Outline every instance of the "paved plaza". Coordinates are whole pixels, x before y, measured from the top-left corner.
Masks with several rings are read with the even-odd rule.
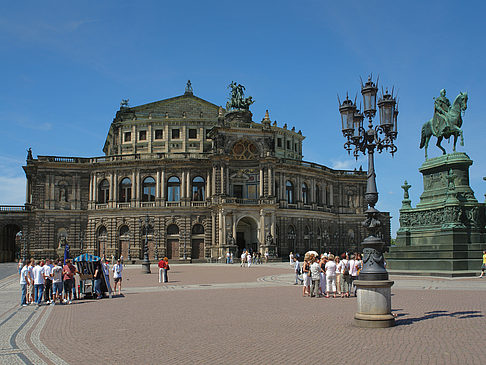
[[[294,286],[292,271],[287,263],[275,263],[240,269],[239,265],[212,264],[172,265],[168,284],[159,284],[155,267],[150,275],[143,275],[139,266],[127,267],[124,273],[123,296],[99,300],[79,300],[70,305],[19,307],[20,293],[17,275],[11,275],[0,280],[0,364],[158,364],[166,362],[172,364],[300,364],[304,363],[389,364],[483,364],[486,360],[484,338],[486,334],[486,279],[472,278],[452,279],[394,276],[392,308],[397,317],[397,327],[383,329],[366,329],[353,327],[353,316],[357,307],[355,299],[302,298],[302,286]]]

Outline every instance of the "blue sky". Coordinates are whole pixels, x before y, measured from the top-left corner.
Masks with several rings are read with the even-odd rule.
[[[486,190],[486,159],[483,146],[485,135],[480,116],[485,82],[485,6],[484,2],[422,1],[393,2],[389,1],[248,1],[244,2],[210,1],[136,1],[33,2],[23,1],[4,4],[0,18],[0,67],[2,74],[0,93],[0,119],[3,142],[0,146],[0,204],[24,204],[25,180],[21,166],[25,163],[26,149],[32,147],[34,155],[100,156],[107,131],[122,98],[129,98],[132,106],[183,94],[186,79],[191,79],[196,95],[216,104],[225,105],[228,95],[227,85],[233,80],[243,84],[256,101],[251,108],[256,122],[263,118],[265,109],[269,109],[271,119],[300,129],[307,138],[304,142],[304,159],[336,168],[366,168],[366,158],[360,158],[357,162],[344,151],[336,93],[355,95],[359,90],[359,79],[371,73],[380,75],[380,85],[398,88],[400,101],[398,151],[394,158],[385,153],[376,156],[376,172],[380,199],[376,208],[393,214],[393,233],[398,229],[398,213],[403,195],[400,187],[406,178],[411,185],[410,195],[415,206],[423,189],[419,166],[424,162],[424,152],[418,148],[421,125],[433,115],[433,98],[445,87],[451,102],[460,91],[469,92],[469,101],[463,124],[465,146],[457,149],[468,154],[475,161],[470,170],[470,182],[477,199],[483,203]],[[439,156],[432,139],[428,156]],[[449,153],[453,145],[444,142]]]

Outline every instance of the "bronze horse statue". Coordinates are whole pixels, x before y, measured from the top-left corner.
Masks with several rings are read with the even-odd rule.
[[[450,139],[449,138],[454,135],[453,150],[454,153],[456,150],[456,142],[459,135],[461,138],[461,146],[464,145],[463,131],[460,127],[462,126],[462,118],[461,114],[467,109],[467,104],[468,96],[467,92],[461,92],[455,99],[453,103],[449,108],[442,116],[438,115],[437,108],[434,114],[433,118],[428,121],[422,126],[420,148],[425,148],[425,158],[428,159],[427,150],[429,141],[433,134],[437,139],[436,145],[442,150],[443,154],[447,154],[445,150],[441,145],[442,138]],[[444,95],[441,94],[448,103],[448,101],[445,97],[445,90],[444,90]]]

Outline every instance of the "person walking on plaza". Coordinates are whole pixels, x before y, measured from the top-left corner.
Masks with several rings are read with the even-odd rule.
[[[321,268],[319,262],[317,258],[313,256],[311,260],[310,270],[311,274],[311,282],[312,280],[310,295],[312,297],[320,297],[319,291],[320,289],[320,278]]]
[[[34,286],[35,297],[34,298],[35,303],[40,307],[41,303],[43,295],[45,282],[44,269],[42,265],[43,263],[40,259],[38,262],[37,260],[37,265],[33,268]]]
[[[230,254],[230,264],[233,264],[234,263],[233,258],[234,256],[232,251]]]
[[[116,263],[112,268],[114,281],[114,293],[116,293],[117,286],[118,284],[118,295],[121,295],[122,276],[123,266],[119,258]],[[160,272],[159,274],[159,279],[160,277]]]
[[[290,261],[290,265],[294,265],[293,264],[294,255],[293,252],[290,252],[289,257]]]
[[[328,261],[325,266],[326,282],[326,298],[329,298],[330,294],[331,293],[332,293],[334,298],[336,298],[336,264],[334,260],[334,255],[330,254],[328,258]]]
[[[351,279],[349,272],[349,262],[347,253],[342,254],[342,259],[340,263],[341,267],[342,274],[341,287],[341,297],[349,297],[349,294]]]
[[[76,272],[76,269],[72,263],[70,259],[66,259],[66,263],[63,268],[64,298],[64,303],[66,303],[71,304],[72,302],[74,282],[74,276]]]
[[[252,264],[252,260],[253,258],[251,253],[248,253],[246,257],[247,262],[248,266],[246,267],[250,268]]]
[[[231,256],[229,251],[227,251],[226,254],[226,264],[230,264],[230,260]]]
[[[269,253],[267,249],[264,254],[265,264],[267,264],[269,260]]]
[[[168,263],[168,259],[169,258],[165,257],[164,258],[160,260],[158,264],[159,270],[159,283],[161,283],[163,277],[163,282],[166,283],[168,282],[168,275],[167,271],[170,270],[170,267]]]
[[[21,259],[20,258],[17,266],[17,269],[20,276],[20,274],[22,269],[25,265]]]
[[[303,280],[300,278],[301,272],[301,267],[300,262],[299,262],[297,257],[293,257],[294,263],[295,281],[294,285],[298,285],[298,281],[300,281],[301,286],[303,284]]]
[[[20,272],[20,276],[21,296],[21,306],[27,306],[27,288],[31,281],[30,276],[29,269],[29,265],[28,267],[27,262],[26,261]]]
[[[61,265],[61,262],[58,260],[52,270],[52,275],[53,295],[53,299],[51,303],[51,304],[55,304],[57,299],[58,300],[60,305],[62,302],[63,283],[62,279],[62,275],[63,269]]]
[[[244,265],[246,261],[247,254],[245,250],[244,250],[241,255],[241,258],[240,267],[244,267]]]
[[[486,269],[486,250],[483,251],[483,256],[482,256],[483,258],[481,270],[481,273],[479,277],[482,278],[484,275],[484,273]]]

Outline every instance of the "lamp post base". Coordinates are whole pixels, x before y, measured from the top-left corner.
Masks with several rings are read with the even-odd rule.
[[[395,319],[391,312],[391,287],[395,282],[388,280],[375,280],[371,281],[359,280],[355,280],[354,283],[357,288],[357,296],[358,310],[354,317],[355,326],[367,328],[385,328],[395,326]]]
[[[142,273],[146,274],[150,274],[151,272],[150,266],[150,262],[148,261],[143,261],[142,264]]]

